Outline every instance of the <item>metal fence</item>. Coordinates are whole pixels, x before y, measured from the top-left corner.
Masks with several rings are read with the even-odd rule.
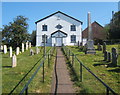
[[[104,93],[108,94],[107,95],[111,94],[115,95],[119,95],[111,88],[99,78],[87,67],[81,62],[78,58],[70,49],[65,46],[63,46],[62,49],[66,57],[70,62],[69,64],[73,70],[74,75],[75,77],[76,75],[75,80],[79,81],[83,84],[86,82],[90,82],[88,83],[90,86],[90,88],[93,82],[88,80],[90,80],[90,78],[91,78],[95,79],[92,81],[96,81],[94,82],[95,84],[95,88],[93,88],[94,92],[98,92],[95,90],[98,89],[99,94],[100,93],[102,92],[99,92],[101,88],[100,89],[96,87],[98,87],[100,86],[98,85],[102,85],[100,87],[103,87],[104,88],[105,86],[106,91]],[[90,77],[85,77],[85,76],[89,76]],[[104,91],[104,89],[101,90]],[[88,81],[85,81],[86,80]]]
[[[20,87],[21,85],[23,87],[21,91],[16,93],[20,93],[20,95],[22,95],[24,93],[27,95],[28,93],[29,85],[32,81],[33,79],[40,69],[41,67],[42,69],[42,81],[44,84],[45,75],[45,71],[44,70],[45,66],[44,66],[46,59],[48,62],[47,61],[48,65],[48,69],[50,66],[50,62],[52,55],[53,52],[55,48],[53,47],[49,49],[46,53],[47,54],[43,54],[43,55],[36,63],[28,72],[27,74],[26,72],[26,74],[18,83],[11,91],[8,95],[12,95],[16,89]],[[38,66],[34,73],[33,74],[28,80],[24,87],[22,85],[23,83],[21,82],[25,81],[26,77],[33,71],[33,68],[34,70],[36,66],[37,66],[38,64]]]

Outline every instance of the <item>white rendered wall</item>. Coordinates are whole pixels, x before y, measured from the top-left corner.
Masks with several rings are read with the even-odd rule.
[[[59,14],[56,14],[52,16],[37,23],[37,27],[36,40],[36,46],[41,46],[43,45],[42,40],[42,35],[46,34],[48,37],[47,43],[48,42],[46,45],[49,46],[53,46],[55,42],[55,38],[51,38],[51,34],[59,29],[55,28],[58,24],[62,25],[63,28],[61,29],[60,30],[66,33],[67,33],[67,37],[65,38],[63,38],[63,43],[66,45],[75,45],[75,43],[71,43],[71,40],[70,35],[76,35],[76,45],[79,40],[81,43],[81,35],[82,37],[81,30],[81,23],[66,16],[62,14],[58,13]],[[76,25],[76,31],[70,31],[70,25],[74,25],[72,24]],[[47,25],[48,29],[47,31],[42,31],[42,25],[45,25],[43,24]],[[58,19],[58,15],[60,16],[60,20],[56,20]]]

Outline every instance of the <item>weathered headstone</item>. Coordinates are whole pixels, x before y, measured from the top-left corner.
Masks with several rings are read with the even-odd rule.
[[[113,66],[117,66],[117,61],[118,55],[116,51],[116,48],[112,48],[112,64]]]
[[[102,47],[98,42],[97,46],[97,50],[100,51],[102,50]]]
[[[37,55],[40,51],[40,50],[37,46],[36,48],[36,53]]]
[[[24,52],[24,43],[22,43],[22,52]]]
[[[12,47],[9,47],[9,51],[10,49],[9,54],[10,52],[10,57],[12,57]]]
[[[7,47],[8,46],[4,45],[4,54],[8,53],[7,52]]]
[[[28,50],[28,42],[26,42],[26,50]]]
[[[31,42],[29,42],[29,48],[31,48]]]
[[[0,49],[3,50],[3,47],[2,44]]]
[[[34,53],[33,49],[30,49],[30,55],[34,55]]]
[[[16,49],[16,55],[19,55],[20,51],[20,48],[18,46]]]
[[[106,52],[106,43],[104,41],[103,46],[103,53]]]
[[[109,51],[107,54],[107,61],[110,62],[111,62],[111,53]]]
[[[104,54],[104,61],[107,61],[107,51],[105,51]]]
[[[15,53],[14,56],[12,58],[12,67],[16,67],[17,65],[17,59]]]

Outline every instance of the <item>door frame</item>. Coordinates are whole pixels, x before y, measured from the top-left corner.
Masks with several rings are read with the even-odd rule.
[[[63,37],[55,37],[55,42],[57,47],[57,39],[60,38],[61,38],[61,47],[63,43]],[[59,47],[59,46],[58,45],[58,47]]]

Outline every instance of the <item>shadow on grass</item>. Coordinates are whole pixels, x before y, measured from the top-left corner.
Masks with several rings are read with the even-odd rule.
[[[2,66],[2,68],[12,68],[12,66]]]
[[[109,72],[113,72],[120,73],[120,68],[115,68],[117,69],[108,70]]]

